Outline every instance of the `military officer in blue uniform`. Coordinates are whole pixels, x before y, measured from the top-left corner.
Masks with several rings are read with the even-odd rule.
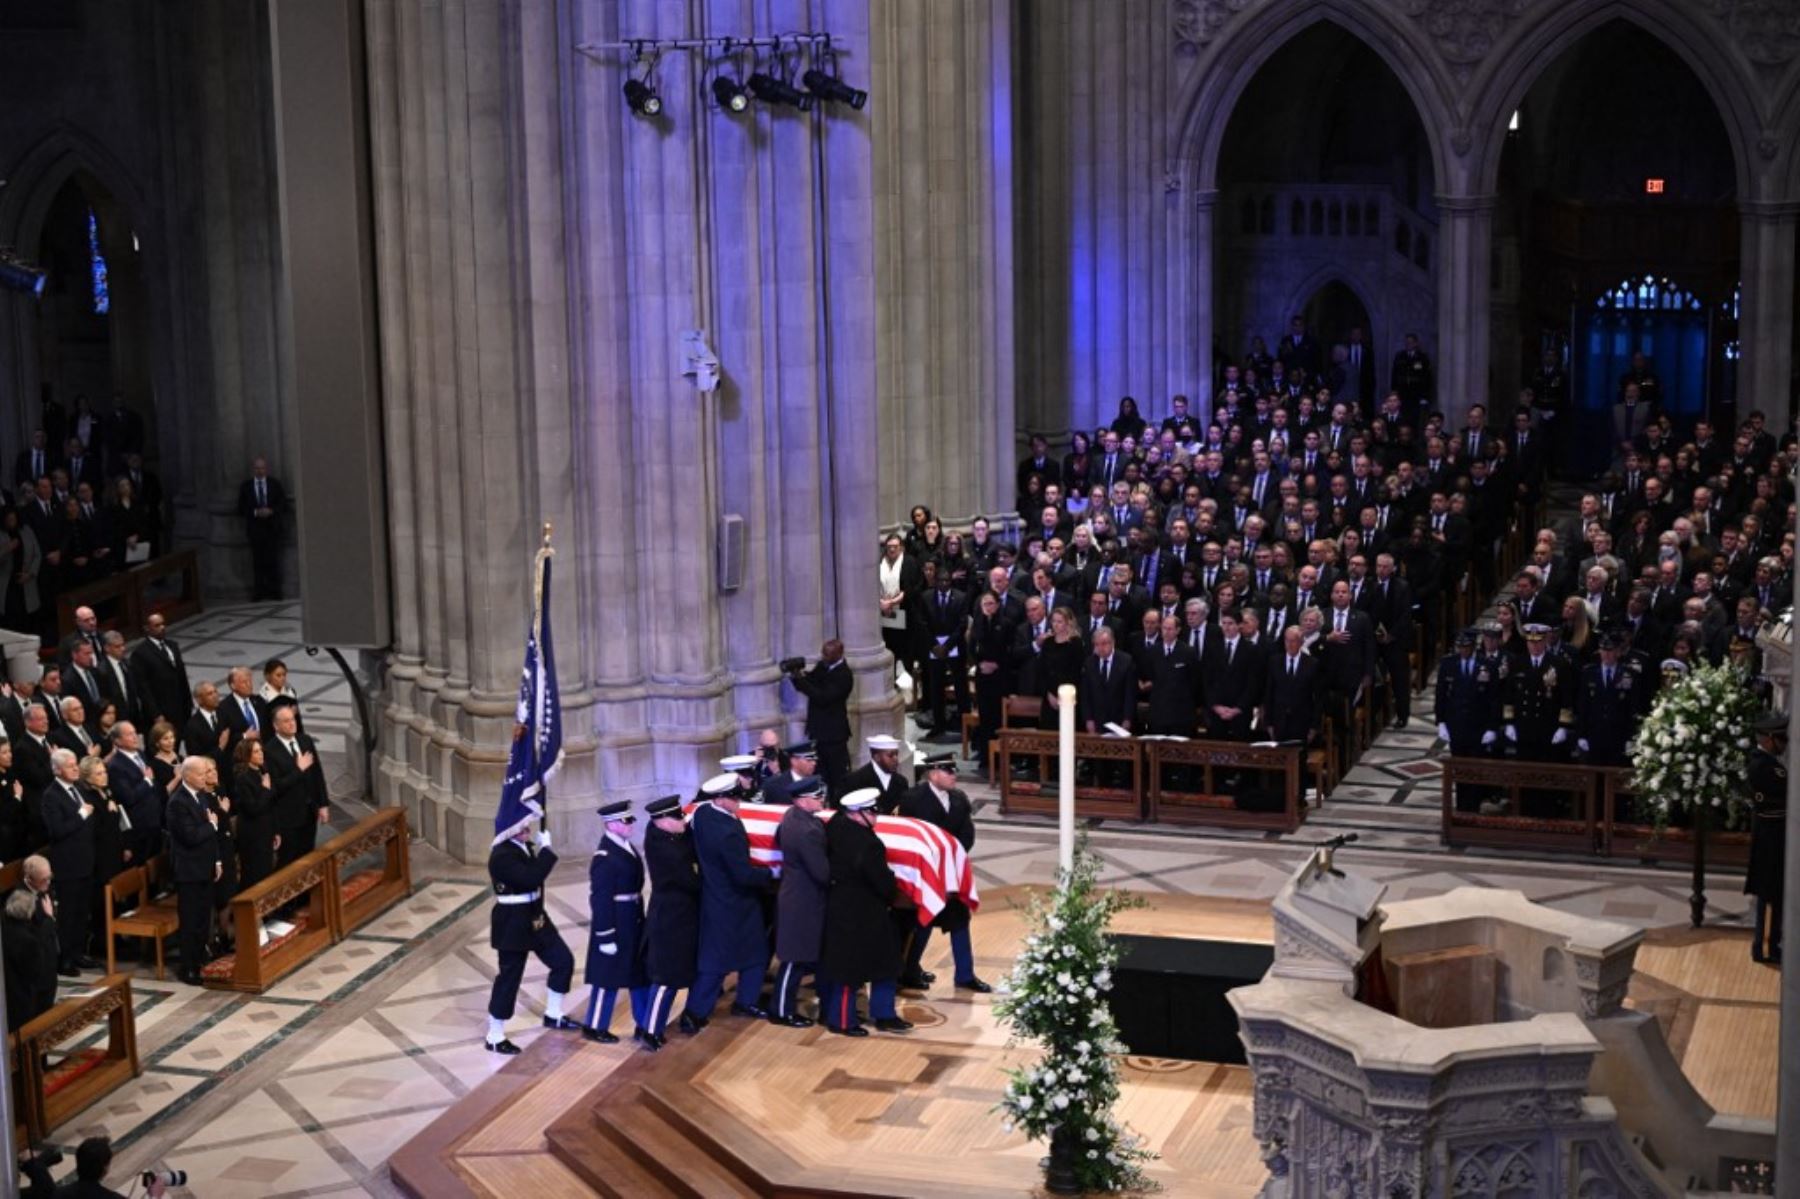
[[[899,1015],[897,978],[903,963],[902,945],[888,912],[898,893],[898,886],[875,828],[880,790],[865,788],[845,794],[839,801],[840,811],[825,827],[832,882],[828,895],[819,966],[824,978],[823,1022],[831,1032],[853,1037],[868,1037],[857,1012],[857,995],[864,982],[870,985],[869,1012],[881,1031],[903,1033],[914,1026]]]
[[[1781,963],[1783,884],[1785,864],[1785,831],[1788,782],[1785,755],[1788,725],[1786,715],[1771,713],[1755,722],[1756,747],[1751,756],[1749,766],[1749,785],[1752,797],[1751,843],[1744,892],[1755,897],[1755,925],[1751,948],[1753,962]]]
[[[1635,733],[1639,717],[1645,708],[1643,694],[1646,685],[1624,661],[1627,638],[1617,630],[1607,630],[1601,634],[1599,661],[1583,669],[1576,698],[1577,746],[1586,762],[1598,766],[1622,766],[1628,764],[1625,746]]]
[[[746,800],[753,799],[759,792],[764,782],[776,772],[769,759],[775,756],[778,750],[766,757],[751,753],[727,755],[719,761],[721,770],[737,775],[738,788]]]
[[[798,787],[807,780],[813,777],[817,768],[818,750],[813,742],[807,741],[788,746],[784,752],[788,760],[788,768],[769,777],[762,784],[760,802],[772,804],[787,804]]]
[[[1535,622],[1525,627],[1526,660],[1511,672],[1503,697],[1502,717],[1507,741],[1512,744],[1519,759],[1533,761],[1560,761],[1567,758],[1567,746],[1574,723],[1574,682],[1571,669],[1561,656],[1551,652],[1547,643],[1549,627]]]
[[[652,824],[645,834],[643,856],[651,888],[647,925],[646,962],[650,993],[642,1045],[651,1053],[661,1049],[677,991],[692,985],[696,969],[701,891],[698,864],[678,794],[652,800],[644,809]],[[723,775],[727,787],[733,784],[733,775]]]
[[[597,809],[605,822],[605,832],[590,862],[590,932],[584,974],[591,991],[583,1037],[601,1043],[615,1043],[619,1038],[609,1030],[619,988],[628,989],[635,1029],[634,1039],[642,1041],[648,1020],[649,987],[644,961],[642,888],[645,880],[645,867],[629,836],[635,817],[628,802],[616,800]]]
[[[582,1026],[564,1015],[563,1003],[572,983],[574,957],[552,923],[544,906],[544,883],[557,861],[547,829],[533,836],[527,823],[511,837],[496,844],[490,853],[489,874],[497,896],[490,923],[490,940],[500,963],[491,991],[485,1047],[489,1052],[510,1055],[519,1054],[520,1048],[506,1037],[505,1025],[514,1013],[519,986],[529,957],[534,954],[549,968],[548,988],[543,1027],[577,1032]]]
[[[742,797],[735,776],[718,776],[703,786],[703,800],[696,808],[689,824],[701,877],[701,906],[697,970],[679,1026],[691,1036],[706,1026],[721,995],[726,974],[737,974],[737,992],[730,1012],[746,1017],[767,1018],[759,999],[770,959],[761,900],[775,882],[770,869],[750,862],[748,837],[737,814]]]
[[[1437,670],[1435,705],[1438,738],[1445,743],[1452,757],[1486,757],[1498,739],[1496,715],[1506,661],[1504,655],[1492,659],[1477,652],[1478,633],[1472,626],[1457,632],[1453,652],[1442,657]],[[1484,794],[1480,788],[1466,784],[1458,785],[1455,800],[1460,811],[1475,811]]]
[[[770,1022],[793,1028],[811,1027],[814,1021],[798,1014],[797,1003],[802,976],[812,972],[818,989],[817,973],[831,873],[827,853],[825,826],[819,815],[827,798],[824,778],[812,775],[793,792],[791,806],[782,816],[775,839],[783,857],[776,926],[776,955],[781,964],[773,994]]]

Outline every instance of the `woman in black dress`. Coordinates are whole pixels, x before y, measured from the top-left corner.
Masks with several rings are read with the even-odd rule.
[[[240,889],[249,888],[268,876],[273,870],[278,841],[275,822],[275,801],[264,759],[264,750],[260,740],[245,739],[237,746],[231,794],[238,817],[236,835],[240,864]]]
[[[1058,688],[1064,684],[1078,685],[1087,650],[1078,634],[1076,620],[1071,610],[1059,605],[1050,616],[1050,636],[1044,641],[1039,654],[1039,672],[1043,687],[1043,705],[1040,712],[1040,728],[1056,729],[1059,722],[1059,705]]]
[[[1129,437],[1140,440],[1146,426],[1133,397],[1128,396],[1121,398],[1116,416],[1110,428],[1122,438]]]
[[[1065,496],[1085,495],[1090,482],[1090,438],[1085,432],[1077,431],[1071,437],[1071,452],[1063,458],[1061,480]]]
[[[11,863],[29,855],[33,848],[29,842],[29,824],[23,786],[14,773],[13,762],[13,750],[10,741],[0,740],[0,863]]]
[[[650,1018],[642,1044],[652,1053],[663,1046],[665,1029],[678,992],[692,984],[696,973],[699,928],[700,890],[698,859],[683,816],[679,796],[666,796],[645,806],[653,821],[645,834],[644,860],[652,891],[647,914],[647,971],[652,989]]]
[[[168,797],[179,783],[179,755],[177,751],[177,732],[171,724],[164,720],[159,720],[151,727],[147,743],[151,751],[147,761],[153,773],[153,781],[163,794],[165,807]]]
[[[230,918],[229,903],[239,890],[238,854],[234,835],[232,831],[235,805],[229,795],[221,793],[221,782],[215,761],[210,756],[205,759],[207,770],[205,799],[209,809],[217,814],[217,838],[222,872],[214,885],[213,902],[217,922],[215,934],[221,953],[232,953],[235,948],[234,927]]]

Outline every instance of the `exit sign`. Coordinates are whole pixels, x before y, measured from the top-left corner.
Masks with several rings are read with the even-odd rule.
[[[1665,190],[1665,180],[1662,178],[1647,178],[1645,181],[1645,190],[1646,194],[1655,195],[1663,194]]]

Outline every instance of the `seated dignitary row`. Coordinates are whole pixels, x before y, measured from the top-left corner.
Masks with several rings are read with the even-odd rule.
[[[628,997],[636,1041],[652,1052],[663,1045],[678,993],[687,992],[677,1026],[696,1036],[711,1022],[729,976],[737,976],[730,1014],[803,1029],[816,1021],[800,1013],[800,988],[809,975],[817,998],[817,1020],[840,1036],[867,1036],[857,997],[868,986],[868,1017],[880,1031],[903,1033],[913,1026],[898,1014],[899,990],[926,990],[936,978],[920,966],[930,932],[904,900],[875,821],[890,813],[932,823],[970,849],[975,832],[968,798],[955,787],[956,763],[948,753],[927,760],[924,780],[910,788],[897,769],[898,740],[870,738],[872,759],[887,785],[854,788],[828,810],[824,779],[809,772],[817,750],[809,744],[788,747],[787,757],[801,768],[771,794],[777,774],[759,783],[759,758],[749,754],[724,759],[728,771],[706,781],[688,814],[679,796],[665,796],[644,806],[650,824],[639,846],[631,837],[637,816],[625,801],[602,806],[606,831],[589,864],[591,920],[583,972],[591,992],[584,1020],[564,1009],[576,961],[545,910],[545,887],[557,860],[549,834],[524,827],[495,847],[488,863],[496,894],[490,934],[500,967],[491,993],[486,1048],[501,1055],[520,1052],[506,1034],[527,960],[534,953],[550,968],[544,1027],[577,1032],[600,1044],[619,1040],[610,1030],[620,991]],[[992,989],[974,973],[968,908],[953,896],[932,924],[950,934],[956,988],[980,994]],[[752,801],[785,805],[774,840],[781,857],[780,873],[754,860],[739,805]],[[772,949],[778,966],[767,999]]]

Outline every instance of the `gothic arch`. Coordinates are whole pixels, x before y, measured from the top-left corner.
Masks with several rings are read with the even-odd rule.
[[[1752,163],[1761,128],[1759,106],[1746,81],[1753,77],[1714,25],[1696,19],[1691,7],[1680,0],[1565,0],[1545,7],[1502,50],[1473,85],[1469,127],[1474,132],[1467,175],[1472,194],[1491,195],[1496,191],[1507,122],[1546,68],[1587,35],[1617,19],[1633,25],[1662,42],[1688,65],[1712,99],[1732,144],[1738,199],[1749,199],[1756,193]]]
[[[132,213],[135,228],[147,233],[149,227],[142,193],[118,159],[99,141],[73,126],[58,123],[39,139],[6,173],[7,186],[0,190],[0,244],[30,246],[40,237],[46,214],[58,191],[76,172],[84,170],[98,179],[116,201]]]
[[[1351,269],[1335,265],[1322,268],[1314,272],[1293,289],[1281,311],[1284,315],[1303,312],[1311,299],[1326,286],[1334,282],[1341,285],[1356,298],[1373,323],[1384,318],[1381,305],[1371,302],[1371,297],[1379,294],[1378,289],[1371,287]],[[1373,329],[1364,331],[1373,338]]]
[[[1233,23],[1194,69],[1178,103],[1176,156],[1192,169],[1196,190],[1204,193],[1216,190],[1219,158],[1228,124],[1243,93],[1258,71],[1299,33],[1321,22],[1335,24],[1374,51],[1394,74],[1414,105],[1431,151],[1434,181],[1441,191],[1449,164],[1444,138],[1447,130],[1457,126],[1444,77],[1436,70],[1434,58],[1409,26],[1398,23],[1386,8],[1370,0],[1286,0],[1282,4],[1265,6]]]

